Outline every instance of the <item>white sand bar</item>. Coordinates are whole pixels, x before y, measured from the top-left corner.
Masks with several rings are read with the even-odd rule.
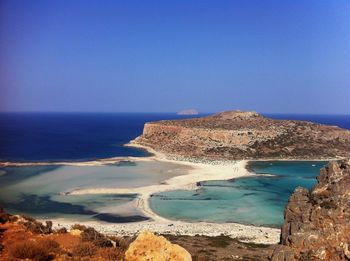
[[[158,233],[163,233],[177,235],[196,235],[217,236],[222,234],[245,241],[268,244],[278,243],[280,235],[280,230],[275,228],[262,227],[230,223],[189,222],[169,220],[158,215],[151,210],[149,203],[149,199],[152,194],[171,190],[186,189],[193,190],[197,189],[197,182],[212,180],[224,180],[246,176],[254,175],[254,173],[250,173],[246,168],[247,161],[242,160],[238,161],[213,162],[197,163],[186,161],[171,160],[164,155],[142,146],[136,146],[146,149],[155,155],[154,156],[145,158],[123,158],[135,161],[154,161],[169,162],[188,166],[188,173],[184,175],[174,177],[167,180],[161,184],[134,188],[100,188],[78,189],[64,193],[73,195],[94,194],[138,194],[135,204],[138,209],[151,220],[147,221],[128,223],[110,223],[95,221],[80,222],[78,223],[93,227],[102,233],[124,235],[133,235],[137,234],[141,231],[148,230]],[[63,219],[54,219],[54,226],[59,227],[64,226],[69,227],[76,222],[61,218]],[[101,161],[96,164],[101,164]]]

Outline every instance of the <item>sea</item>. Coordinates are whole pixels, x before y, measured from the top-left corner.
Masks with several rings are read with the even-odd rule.
[[[66,195],[66,192],[77,189],[104,187],[119,188],[144,186],[154,184],[159,184],[172,177],[183,174],[187,171],[176,164],[160,162],[123,161],[118,163],[100,166],[87,166],[53,165],[52,162],[77,162],[123,156],[146,157],[151,156],[145,150],[123,146],[141,134],[145,122],[172,119],[178,119],[205,116],[201,115],[192,116],[161,113],[0,113],[0,162],[47,162],[45,166],[0,167],[0,205],[11,213],[30,215],[41,219],[60,218],[67,218],[78,221],[97,220],[103,222],[113,223],[143,221],[149,219],[133,206],[137,194]],[[264,175],[224,181],[203,181],[197,191],[172,191],[160,193],[151,197],[150,206],[154,212],[169,219],[193,222],[203,221],[219,223],[231,222],[274,227],[280,226],[283,220],[283,210],[289,197],[297,186],[312,188],[319,171],[327,162],[293,161],[251,161],[248,166],[253,171]],[[266,114],[265,116],[278,119],[306,120],[350,129],[350,115],[318,115]]]

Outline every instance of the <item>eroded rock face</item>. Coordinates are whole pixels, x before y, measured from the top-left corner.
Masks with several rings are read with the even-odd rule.
[[[304,188],[297,188],[291,197],[285,210],[285,219],[281,234],[281,245],[276,248],[272,257],[272,261],[289,260],[327,260],[331,261],[344,260],[350,260],[350,251],[349,247],[350,243],[350,161],[348,160],[340,163],[334,162],[329,163],[327,167],[323,168],[317,178],[318,183],[311,192]]]
[[[128,261],[188,261],[192,261],[191,255],[183,248],[178,245],[173,244],[161,236],[157,236],[150,232],[143,232],[137,237],[135,241],[131,243],[125,255],[125,260]]]
[[[263,117],[255,112],[229,111],[201,118],[177,120],[171,120],[146,123],[142,135],[135,139],[132,143],[148,146],[171,157],[182,158],[215,159],[274,158],[319,158],[350,157],[350,131],[333,126],[329,126],[302,121],[276,120]]]

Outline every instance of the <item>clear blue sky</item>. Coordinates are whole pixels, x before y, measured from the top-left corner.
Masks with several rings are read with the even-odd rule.
[[[255,110],[260,112],[301,113],[350,113],[350,1],[295,0],[291,1],[246,1],[194,1],[188,0],[132,1],[52,0],[48,1],[26,0],[0,0],[0,111],[87,111],[172,112],[187,108],[195,108],[202,112],[212,112],[230,109]]]

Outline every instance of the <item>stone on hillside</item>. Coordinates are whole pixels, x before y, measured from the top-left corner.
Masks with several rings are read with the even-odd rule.
[[[183,248],[178,245],[173,244],[166,239],[162,236],[157,236],[150,232],[147,231],[140,234],[139,235],[134,242],[131,243],[125,255],[125,260],[128,261],[188,261],[192,261],[191,255]]]

